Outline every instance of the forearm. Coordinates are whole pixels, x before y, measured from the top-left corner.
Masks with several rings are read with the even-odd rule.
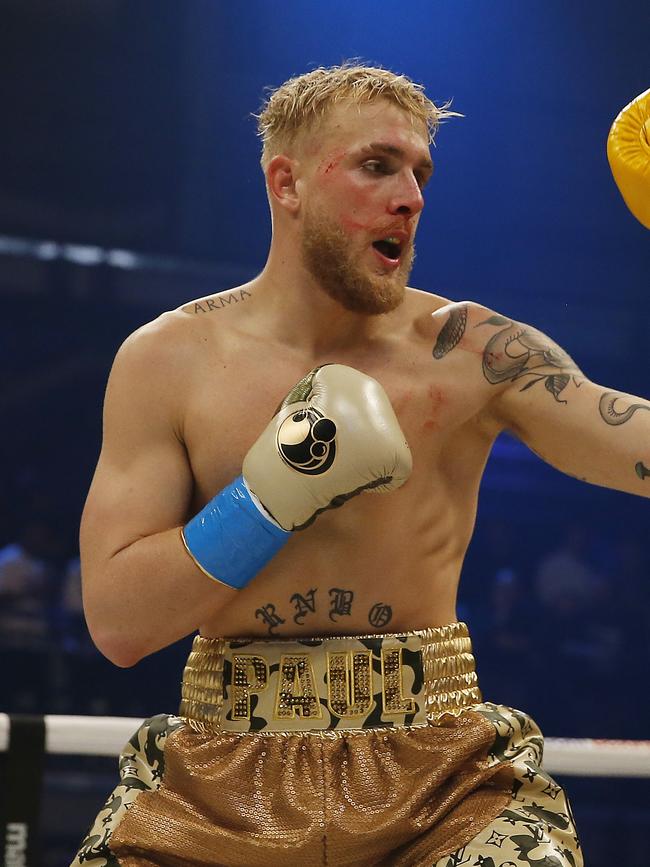
[[[541,412],[539,402],[531,390],[517,397],[517,422],[508,425],[532,450],[548,463],[565,473],[586,482],[641,496],[650,497],[650,402],[636,396],[613,391],[585,380],[578,385],[571,383],[563,390],[564,401],[550,401],[547,395],[542,395],[546,400]]]
[[[132,665],[144,657],[194,632],[207,616],[212,617],[231,600],[237,591],[205,575],[188,554],[182,542],[179,528],[174,528],[138,540],[117,552],[104,565],[85,561],[82,551],[82,573],[84,577],[84,610],[90,633],[98,649],[115,664],[124,667]]]
[[[625,491],[650,498],[650,402],[634,395],[601,389],[598,406],[600,419],[607,426],[611,444],[611,456],[617,483],[611,486]]]

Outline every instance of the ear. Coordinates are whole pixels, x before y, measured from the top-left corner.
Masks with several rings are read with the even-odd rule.
[[[274,157],[270,162],[266,170],[267,184],[270,194],[279,205],[293,213],[298,211],[300,203],[298,171],[299,167],[298,161],[283,154]]]

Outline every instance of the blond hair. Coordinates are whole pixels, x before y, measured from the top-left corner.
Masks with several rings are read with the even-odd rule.
[[[425,95],[423,85],[414,82],[406,76],[378,67],[354,65],[349,61],[341,65],[327,68],[321,67],[288,80],[270,93],[259,114],[255,115],[258,121],[258,134],[263,141],[261,163],[264,169],[273,157],[295,142],[299,134],[314,127],[335,104],[346,99],[361,104],[381,98],[388,99],[409,114],[413,120],[426,127],[431,144],[441,120],[460,115],[449,110],[450,101],[438,107]]]

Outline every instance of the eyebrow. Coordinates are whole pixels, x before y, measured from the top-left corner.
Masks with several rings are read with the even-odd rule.
[[[375,142],[361,148],[361,153],[384,153],[392,156],[405,157],[406,153],[403,149],[389,143]],[[418,163],[418,167],[424,168],[433,172],[434,165],[430,157],[425,157]]]

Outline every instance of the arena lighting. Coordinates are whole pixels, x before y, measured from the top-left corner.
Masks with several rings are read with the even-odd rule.
[[[139,263],[139,257],[131,251],[119,249],[115,249],[106,251],[106,263],[111,266],[124,269],[133,269],[137,267]]]
[[[34,248],[34,254],[39,260],[49,261],[58,258],[62,255],[61,245],[53,241],[42,241],[44,242],[37,243]]]
[[[204,263],[154,255],[142,254],[129,250],[116,248],[112,249],[103,248],[99,246],[70,243],[64,244],[48,239],[34,239],[5,236],[0,236],[0,256],[15,256],[50,261],[61,259],[79,266],[92,267],[104,264],[113,267],[123,269],[152,269],[162,271],[168,271],[180,269],[199,269],[207,271],[216,267],[214,262]]]
[[[63,246],[62,253],[62,257],[68,261],[84,266],[94,266],[102,264],[105,260],[105,252],[102,248],[94,246],[78,245],[69,244]]]

